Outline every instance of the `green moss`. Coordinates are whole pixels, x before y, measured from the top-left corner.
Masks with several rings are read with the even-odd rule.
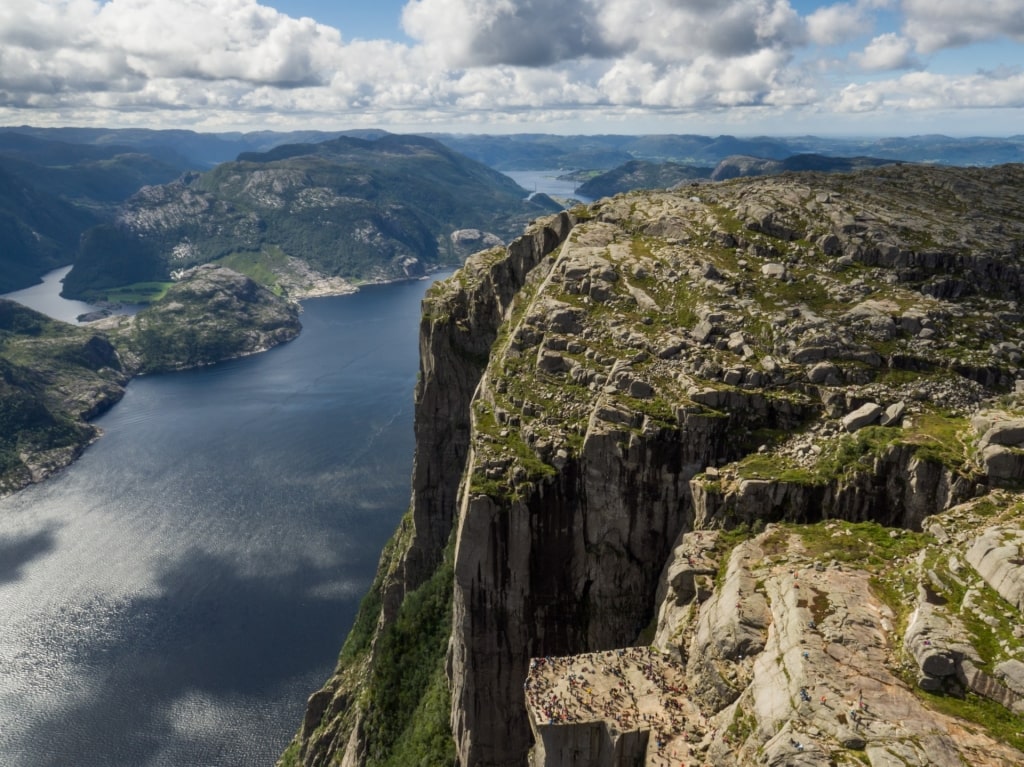
[[[299,760],[301,745],[297,740],[293,740],[278,760],[277,767],[299,767]]]
[[[735,707],[733,719],[726,731],[732,740],[741,743],[753,734],[757,729],[757,718],[752,712],[748,713],[739,706]]]
[[[405,597],[395,618],[377,637],[375,660],[365,692],[366,708],[364,723],[368,766],[410,764],[449,764],[453,747],[447,714],[449,705],[444,678],[444,665],[451,620],[454,543],[449,543],[442,563],[429,580]]]

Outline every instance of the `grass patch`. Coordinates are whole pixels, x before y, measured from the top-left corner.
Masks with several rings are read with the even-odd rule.
[[[782,525],[788,532],[800,535],[805,549],[811,558],[833,559],[846,563],[857,563],[857,567],[878,573],[893,566],[894,560],[913,555],[926,544],[927,534],[901,530],[894,536],[890,535],[893,529],[873,522],[849,522],[832,520],[808,525]]]
[[[935,412],[926,412],[913,417],[913,424],[905,441],[918,446],[916,454],[919,459],[939,463],[953,470],[962,470],[965,462],[965,448],[961,436],[969,430],[969,422],[967,418],[949,416]]]
[[[174,282],[151,282],[141,282],[109,289],[105,291],[106,296],[105,300],[110,303],[123,303],[146,304],[154,303],[162,299]]]
[[[279,284],[279,273],[287,268],[288,257],[278,246],[270,246],[259,251],[236,251],[218,259],[214,262],[245,275],[279,295],[283,294],[283,290]]]
[[[450,764],[454,746],[448,722],[449,699],[445,681],[445,657],[451,625],[451,612],[454,548],[454,538],[446,550],[444,560],[429,580],[405,597],[396,618],[377,637],[376,659],[366,690],[365,734],[368,766],[419,764]]]
[[[982,727],[995,739],[1006,743],[1019,750],[1024,750],[1024,718],[1015,715],[996,702],[968,693],[963,700],[950,696],[922,691],[915,687],[916,694],[931,708],[944,714],[976,723]]]
[[[754,453],[742,459],[736,466],[736,475],[742,479],[774,480],[783,483],[789,483],[801,485],[818,484],[825,481],[813,471],[796,465],[792,460],[777,454],[769,453]]]

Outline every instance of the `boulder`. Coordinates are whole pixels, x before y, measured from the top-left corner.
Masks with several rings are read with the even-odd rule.
[[[842,383],[841,372],[837,366],[825,360],[814,365],[808,370],[807,377],[811,383],[819,385],[837,386]]]
[[[1024,419],[1014,419],[1006,421],[998,421],[991,425],[980,438],[979,445],[996,445],[1017,447],[1024,446]]]
[[[1008,688],[1019,696],[1024,696],[1024,662],[1015,659],[1011,659],[998,664],[994,668],[994,675],[998,679]]]
[[[1024,610],[1024,566],[1022,566],[1021,547],[1024,542],[1024,531],[996,527],[988,530],[976,539],[966,553],[966,558],[968,562],[988,584],[1008,602],[1019,610]]]
[[[888,426],[899,425],[906,411],[906,403],[901,401],[886,408],[880,420],[880,425],[884,427]]]
[[[883,408],[878,403],[867,403],[843,417],[842,421],[842,425],[845,430],[851,433],[874,423],[879,419],[883,412]]]
[[[1017,480],[1024,479],[1024,451],[1017,449],[997,444],[989,444],[982,449],[981,456],[982,462],[985,472],[992,480]]]
[[[569,367],[564,357],[556,352],[542,348],[539,353],[537,361],[537,366],[541,371],[549,373],[561,373],[566,371]]]

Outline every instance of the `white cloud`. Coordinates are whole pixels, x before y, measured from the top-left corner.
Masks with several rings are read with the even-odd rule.
[[[1023,0],[991,0],[968,7],[959,0],[853,0],[831,3],[801,18],[788,0],[408,0],[403,13],[403,26],[415,42],[343,40],[342,32],[307,19],[295,19],[253,0],[0,0],[0,122],[110,122],[113,111],[119,124],[251,125],[265,127],[353,124],[388,126],[392,121],[501,120],[521,126],[583,113],[596,121],[646,114],[684,115],[695,121],[714,113],[754,125],[787,109],[864,111],[925,108],[920,104],[1014,104],[1020,75],[984,73],[920,80],[890,79],[846,85],[852,69],[860,80],[892,70],[926,68],[913,54],[1000,37],[1024,40]],[[900,33],[873,31],[880,9],[906,14]],[[862,50],[849,55],[847,45],[860,39]]]
[[[841,91],[836,106],[838,112],[876,111],[891,108],[913,111],[971,109],[1024,109],[1024,72],[1017,71],[994,74],[980,74],[961,76],[951,76],[925,72],[908,73],[896,79],[847,86]]]
[[[443,53],[448,63],[454,66],[508,65],[525,66],[542,66],[588,56],[605,57],[616,53],[595,21],[595,12],[603,0],[532,0],[528,3],[509,0],[410,0],[403,12],[403,27],[410,36]]]
[[[1024,43],[1024,4],[1019,0],[985,0],[981,2],[968,2],[964,0],[903,0],[903,10],[906,17],[905,34],[916,41],[917,49],[923,53],[932,53],[942,49],[998,39],[1004,37]]]
[[[857,37],[870,29],[870,23],[861,6],[844,3],[818,8],[807,17],[808,36],[814,43],[825,46],[845,42]]]
[[[868,71],[880,71],[919,68],[920,64],[912,54],[913,45],[910,40],[894,33],[887,33],[874,38],[866,47],[863,52],[851,55],[852,60],[861,68]]]
[[[265,83],[285,86],[321,82],[342,42],[337,30],[317,24],[311,19],[293,19],[252,0],[165,0],[155,3],[150,0],[114,0],[103,6],[93,25],[95,34],[100,41],[116,41],[116,47],[122,49],[133,68],[149,77],[184,77],[215,80],[232,78],[254,83]]]
[[[543,66],[583,58],[603,59],[630,53],[667,61],[693,59],[706,52],[719,56],[743,56],[765,47],[791,47],[803,38],[803,26],[787,0],[534,0],[525,3],[510,0],[410,0],[403,13],[403,26],[408,34],[442,54],[451,66],[477,66],[488,65]]]
[[[178,79],[217,81],[232,80],[286,87],[323,82],[327,80],[342,42],[338,31],[307,19],[295,20],[252,0],[115,0],[101,5],[90,0],[7,0],[0,11],[0,89],[16,94],[23,91],[29,78],[34,92],[64,93],[72,100],[83,93],[124,90],[140,91],[149,80]]]
[[[786,0],[722,0],[716,3],[705,0],[648,0],[642,3],[631,0],[604,0],[599,10],[599,19],[603,33],[612,45],[641,57],[668,62],[694,61],[705,54],[723,58],[746,56],[765,48],[790,49],[802,42],[804,35],[803,25]]]

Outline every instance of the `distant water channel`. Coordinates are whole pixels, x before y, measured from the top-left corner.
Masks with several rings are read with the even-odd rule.
[[[102,307],[80,301],[60,298],[61,283],[72,267],[66,266],[47,273],[40,284],[1,296],[13,300],[51,317],[73,324],[79,324],[77,317],[99,311]],[[142,306],[135,304],[123,304],[108,310],[113,314],[135,314]]]
[[[589,197],[581,195],[576,191],[576,182],[558,178],[566,171],[556,170],[520,170],[503,172],[530,193],[544,193],[556,198],[573,198],[587,204],[593,200]]]
[[[135,379],[122,402],[97,421],[106,434],[77,462],[55,478],[0,501],[0,764],[15,767],[251,767],[272,765],[300,723],[306,698],[328,677],[384,543],[408,504],[413,445],[412,425],[419,309],[427,281],[369,288],[355,295],[306,301],[299,338],[264,354],[193,371]]]

